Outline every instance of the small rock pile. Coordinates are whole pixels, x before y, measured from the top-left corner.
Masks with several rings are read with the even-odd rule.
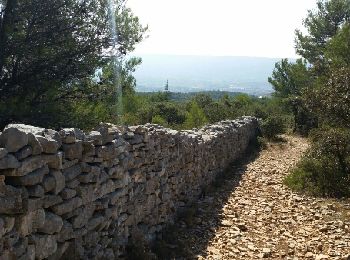
[[[0,134],[0,259],[59,259],[63,257],[70,259],[113,259],[123,254],[131,233],[135,230],[141,231],[147,239],[151,240],[167,223],[172,221],[178,209],[197,198],[202,188],[211,182],[217,174],[244,151],[252,139],[256,138],[258,126],[256,118],[247,117],[234,121],[226,121],[197,130],[180,132],[149,124],[144,126],[122,127],[106,124],[102,124],[92,132],[86,133],[78,129],[64,129],[57,131],[19,124],[8,125]]]

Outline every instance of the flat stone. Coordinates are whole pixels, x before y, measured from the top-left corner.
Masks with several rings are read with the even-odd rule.
[[[76,196],[77,192],[75,191],[77,190],[66,188],[62,190],[60,194],[61,197],[65,200],[70,199]]]
[[[79,180],[75,179],[73,180],[69,181],[71,182],[66,182],[66,187],[72,189],[76,189],[80,184]]]
[[[60,144],[55,140],[54,139],[41,136],[36,136],[36,138],[39,142],[42,148],[43,152],[43,153],[50,154],[55,154],[58,150],[60,146]]]
[[[43,206],[45,209],[61,203],[63,202],[63,200],[60,196],[56,195],[46,195],[44,200],[43,202]]]
[[[45,162],[41,156],[35,156],[27,158],[21,162],[21,166],[15,169],[11,170],[5,170],[1,173],[6,176],[24,176],[33,171],[43,167],[45,163]]]
[[[21,185],[24,186],[32,186],[37,184],[42,183],[43,179],[44,176],[49,173],[49,169],[48,166],[45,165],[45,166],[30,173],[25,176],[16,177],[12,177],[10,176],[6,178],[8,184],[14,185],[17,186]]]
[[[11,154],[7,154],[2,158],[0,160],[0,170],[9,169],[15,169],[20,167],[21,165],[21,164],[16,158],[16,157]],[[12,171],[13,170],[9,171],[12,172]]]
[[[46,214],[44,224],[40,229],[38,229],[39,232],[52,235],[52,234],[59,233],[61,230],[63,225],[63,221],[61,217],[57,215],[50,212],[46,212]]]
[[[71,144],[63,144],[62,147],[64,154],[64,158],[71,160],[78,159],[82,159],[83,147],[82,141],[80,141],[80,140],[75,143]]]
[[[45,201],[44,198],[29,198],[23,201],[24,208],[26,212],[32,212],[42,208]]]
[[[53,212],[58,215],[62,215],[68,213],[81,206],[82,204],[82,199],[78,197],[76,197],[57,205],[53,206],[52,209]]]
[[[22,148],[17,152],[16,151],[15,155],[18,160],[22,160],[28,157],[33,154],[33,148],[29,145],[26,146]]]
[[[63,170],[63,174],[65,177],[65,179],[67,182],[73,180],[75,178],[79,175],[80,175],[82,171],[81,172],[81,167],[78,163],[77,165],[75,165],[69,168]]]

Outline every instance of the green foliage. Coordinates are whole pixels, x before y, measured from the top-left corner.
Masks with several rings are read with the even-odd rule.
[[[350,27],[349,22],[342,27],[332,39],[330,39],[326,46],[325,55],[330,64],[331,67],[336,68],[349,67],[350,65]]]
[[[108,1],[101,0],[95,1],[89,0],[85,1],[67,0],[39,1],[27,0],[22,1],[6,0],[1,7],[0,30],[0,112],[2,116],[0,126],[12,121],[19,121],[38,125],[53,126],[60,125],[62,121],[70,121],[73,111],[69,110],[78,102],[91,104],[95,103],[100,104],[102,100],[106,100],[107,106],[116,98],[115,92],[111,57],[106,53],[106,49],[111,49],[114,44],[111,36],[110,21],[111,15],[108,8]],[[135,44],[141,41],[147,28],[141,26],[138,19],[125,5],[124,1],[115,0],[114,5],[119,34],[116,52],[121,58],[134,49]],[[136,58],[124,63],[118,78],[123,87],[134,86],[134,80],[130,73],[139,62]],[[103,82],[97,82],[95,72],[102,68],[105,73]],[[55,111],[59,111],[62,115],[57,115]]]
[[[308,62],[312,64],[315,72],[319,75],[323,74],[327,71],[328,63],[327,59],[325,57],[327,43],[335,36],[340,28],[349,20],[350,14],[350,2],[347,0],[319,0],[317,3],[317,9],[310,11],[304,22],[304,24],[307,30],[307,34],[303,34],[300,30],[296,30],[296,49],[298,54],[305,58]]]
[[[167,121],[159,115],[155,115],[152,119],[152,123],[155,124],[156,124],[166,127],[167,125]]]
[[[310,85],[310,76],[308,70],[306,61],[302,59],[298,59],[295,63],[291,63],[286,59],[282,59],[280,62],[276,63],[275,68],[272,74],[272,77],[269,77],[268,81],[273,87],[275,91],[275,94],[281,97],[286,98],[292,98],[301,94],[301,90],[309,85]]]
[[[283,99],[286,105],[290,108],[293,113],[294,119],[294,131],[303,134],[307,134],[309,130],[317,126],[317,120],[315,120],[315,116],[307,110],[302,98],[302,94],[308,89],[312,86],[313,82],[309,69],[305,60],[299,58],[295,63],[291,63],[286,59],[284,59],[280,62],[276,63],[272,76],[268,79],[274,88],[275,90],[274,95]]]
[[[277,137],[277,135],[285,133],[286,129],[286,120],[281,116],[280,115],[276,116],[273,115],[261,121],[261,129],[263,136],[269,139],[272,139]]]
[[[311,140],[312,145],[306,156],[301,161],[297,166],[285,180],[286,185],[295,190],[309,193],[313,195],[330,196],[335,197],[350,196],[350,130],[346,128],[332,128],[326,127],[313,132]]]
[[[185,127],[188,129],[201,127],[208,122],[206,116],[203,111],[198,105],[196,102],[192,102],[191,101],[190,106],[188,113],[186,115],[186,119],[184,123]]]
[[[350,67],[348,68],[338,69],[333,71],[326,84],[321,84],[309,90],[305,95],[305,102],[310,110],[317,114],[322,121],[327,124],[337,125],[341,125],[345,126],[350,127]]]
[[[285,183],[294,190],[310,193],[314,195],[331,196],[339,197],[344,196],[350,196],[350,85],[350,28],[349,24],[350,10],[350,2],[346,0],[324,0],[318,2],[316,10],[310,11],[308,16],[304,21],[307,31],[306,35],[297,30],[297,51],[309,64],[306,75],[310,80],[301,84],[302,88],[297,95],[298,99],[294,105],[295,111],[302,112],[295,115],[296,121],[303,122],[302,126],[309,130],[313,120],[321,127],[311,132],[311,147],[307,154],[286,179]]]

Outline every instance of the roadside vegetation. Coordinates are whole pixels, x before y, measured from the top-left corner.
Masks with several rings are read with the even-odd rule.
[[[350,197],[350,85],[350,2],[346,0],[331,0],[327,1],[318,1],[316,9],[310,11],[304,22],[307,31],[306,35],[300,31],[296,30],[296,52],[303,57],[294,64],[289,63],[285,60],[278,64],[270,81],[275,87],[277,93],[288,101],[293,108],[296,130],[304,134],[308,134],[311,146],[306,155],[286,179],[285,183],[294,190],[318,196],[345,197]]]

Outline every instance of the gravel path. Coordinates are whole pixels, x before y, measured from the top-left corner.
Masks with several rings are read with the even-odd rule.
[[[280,144],[271,145],[248,162],[230,168],[228,176],[223,181],[223,185],[216,190],[208,192],[195,206],[197,213],[193,216],[184,218],[176,224],[175,245],[170,245],[177,253],[176,259],[258,259],[262,258],[271,259],[350,259],[350,200],[335,200],[311,198],[294,193],[282,184],[283,178],[299,159],[308,147],[307,143],[304,139],[297,137],[286,137],[287,142]]]

